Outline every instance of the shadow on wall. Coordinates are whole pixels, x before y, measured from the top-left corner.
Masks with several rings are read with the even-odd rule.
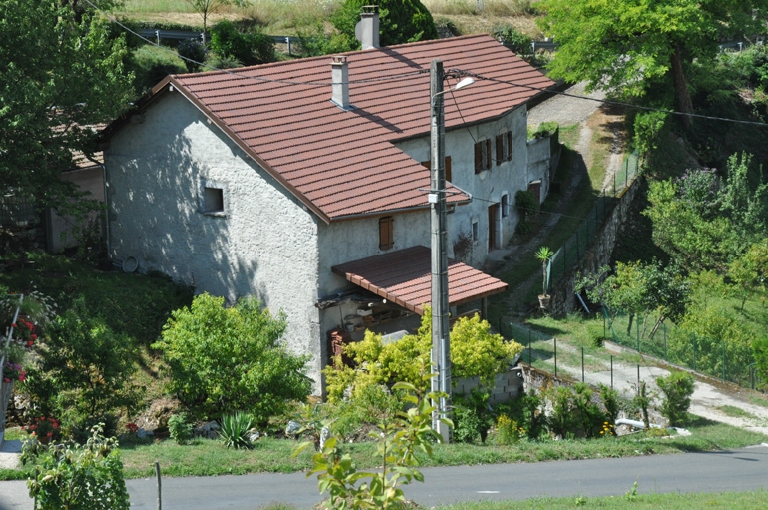
[[[140,272],[158,271],[201,290],[224,296],[231,302],[244,295],[254,295],[268,305],[263,287],[256,282],[254,276],[257,270],[256,256],[249,258],[233,254],[233,231],[238,219],[227,212],[227,184],[206,179],[206,171],[191,156],[191,142],[184,134],[181,127],[173,139],[173,150],[159,151],[145,158],[118,158],[119,164],[110,164],[110,181],[117,182],[109,191],[111,204],[110,221],[111,251],[116,260],[123,260],[130,256],[137,257]],[[260,246],[259,239],[249,239],[249,245]],[[206,196],[206,186],[215,191]]]

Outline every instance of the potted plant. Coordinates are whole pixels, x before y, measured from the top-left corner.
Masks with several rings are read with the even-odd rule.
[[[538,297],[541,309],[548,309],[550,302],[550,296],[547,292],[547,266],[554,254],[548,247],[541,247],[535,254],[536,258],[542,263],[542,275],[543,279],[542,284],[542,292]]]

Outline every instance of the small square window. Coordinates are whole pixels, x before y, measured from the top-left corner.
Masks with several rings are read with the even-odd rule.
[[[209,213],[224,212],[224,190],[221,188],[209,187],[205,187],[204,192],[204,208],[204,212]]]
[[[479,240],[479,225],[476,221],[472,223],[472,238],[475,243]]]

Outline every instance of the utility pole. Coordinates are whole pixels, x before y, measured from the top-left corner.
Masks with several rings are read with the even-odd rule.
[[[438,376],[432,379],[432,390],[441,392],[447,395],[439,399],[438,411],[433,418],[433,428],[438,431],[446,442],[450,441],[450,428],[438,419],[446,416],[451,394],[449,316],[447,240],[446,187],[445,164],[445,126],[443,89],[444,77],[443,62],[439,59],[434,59],[431,65],[430,99],[431,105],[431,181],[429,199],[431,206],[431,253],[432,353],[432,360]]]

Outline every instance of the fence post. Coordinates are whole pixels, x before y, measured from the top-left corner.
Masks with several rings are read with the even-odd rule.
[[[638,390],[640,386],[640,366],[641,365],[637,364],[637,376]]]
[[[528,334],[528,346],[529,362],[529,366],[533,365],[532,364],[532,359],[531,340],[531,332],[529,329]]]
[[[157,506],[158,510],[162,510],[162,490],[161,473],[159,461],[156,460],[154,463],[156,473],[157,485]]]
[[[612,390],[613,388],[613,355],[610,355],[610,386]]]
[[[696,364],[696,337],[695,333],[692,334],[693,348],[693,367],[694,371],[697,371]]]
[[[640,320],[639,314],[636,319],[636,334],[637,348],[637,352],[640,353],[640,332],[639,328]]]
[[[725,374],[726,354],[726,349],[724,340],[721,340],[722,346],[722,380],[725,381]]]
[[[603,308],[603,337],[605,340],[606,336],[606,322],[605,311]]]
[[[754,390],[755,388],[755,384],[754,367],[752,366],[750,366],[750,371],[751,389]]]
[[[584,348],[582,345],[581,350],[581,362],[582,384],[584,381]]]
[[[553,337],[554,343],[554,374],[556,378],[557,376],[557,344],[556,337]]]
[[[667,335],[666,324],[664,323],[661,325],[663,326],[664,340],[664,360],[667,361]]]

